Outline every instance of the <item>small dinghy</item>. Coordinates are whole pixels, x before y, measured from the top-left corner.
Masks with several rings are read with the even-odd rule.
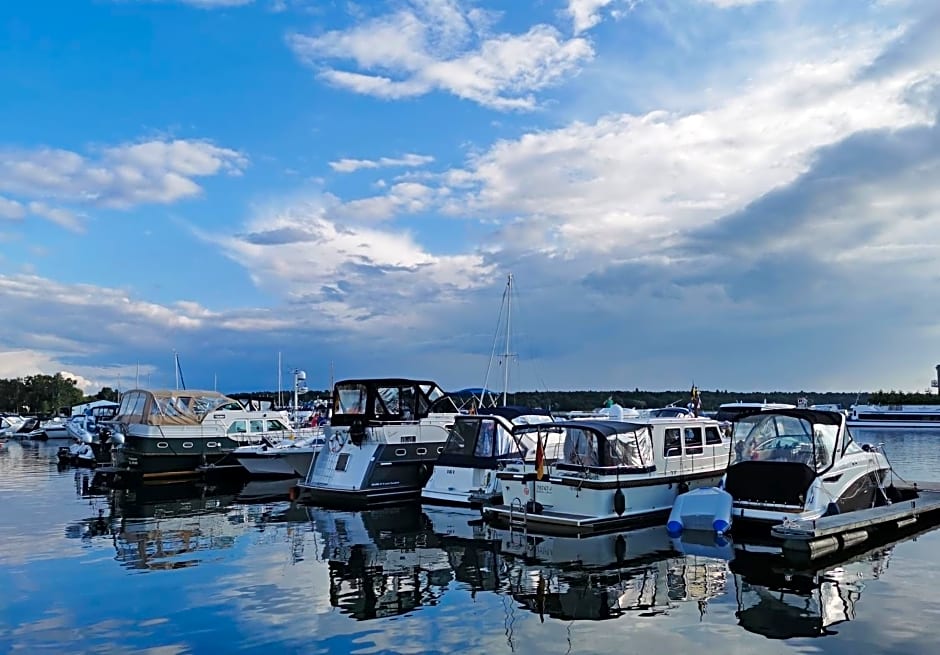
[[[675,501],[666,526],[670,535],[680,535],[684,530],[707,531],[713,531],[719,535],[723,535],[731,528],[733,499],[730,494],[718,487],[702,487],[679,495]]]
[[[57,454],[59,463],[63,465],[70,465],[90,467],[95,467],[97,460],[93,449],[90,443],[81,443],[77,442],[65,447],[60,447]]]

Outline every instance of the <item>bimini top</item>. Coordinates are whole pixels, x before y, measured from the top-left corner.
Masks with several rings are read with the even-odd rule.
[[[432,412],[459,413],[452,399],[433,381],[402,378],[366,378],[362,379],[347,379],[336,382],[333,391],[333,409],[330,423],[335,426],[350,425],[357,421],[374,422],[402,422],[420,420]]]
[[[199,425],[210,412],[224,410],[243,410],[244,408],[239,402],[216,391],[200,390],[150,390],[136,389],[124,393],[115,421],[126,424],[165,425]]]
[[[626,472],[647,473],[655,469],[650,423],[607,420],[575,420],[571,421],[539,424],[516,428],[515,434],[562,430],[565,434],[563,448],[563,460],[555,465],[560,470],[591,471],[602,473],[609,470],[618,469]]]
[[[763,409],[757,408],[748,409],[731,419],[732,424],[757,415],[779,415],[788,416],[800,419],[804,419],[814,424],[833,425],[839,426],[844,418],[844,414],[840,411],[817,409],[789,407],[785,407],[767,408]]]
[[[572,421],[567,421],[538,424],[526,427],[533,430],[549,428],[553,429],[558,428],[588,430],[599,433],[603,436],[610,437],[618,434],[631,433],[649,426],[645,423],[639,423],[609,420],[576,420]],[[523,428],[517,428],[518,431]]]

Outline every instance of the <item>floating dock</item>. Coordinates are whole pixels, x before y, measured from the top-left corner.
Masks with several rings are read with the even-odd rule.
[[[940,511],[940,483],[916,483],[910,490],[917,493],[916,497],[898,501],[888,505],[828,516],[813,520],[802,520],[774,526],[771,531],[772,536],[783,541],[782,547],[785,554],[791,553],[802,558],[816,559],[866,542],[872,534],[881,530],[897,530],[913,525],[929,514]]]

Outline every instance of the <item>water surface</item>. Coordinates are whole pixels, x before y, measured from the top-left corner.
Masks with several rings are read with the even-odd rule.
[[[0,459],[0,652],[291,653],[688,653],[704,651],[743,653],[934,653],[940,579],[940,532],[931,531],[859,554],[854,562],[838,562],[819,570],[787,570],[755,553],[728,559],[732,550],[670,541],[661,527],[585,539],[527,539],[468,523],[468,515],[417,506],[349,513],[287,503],[285,482],[157,485],[98,494],[88,492],[92,472],[73,469],[59,471],[54,462],[56,444],[11,443]],[[900,477],[912,480],[940,480],[940,433],[856,432],[859,441],[883,444]]]

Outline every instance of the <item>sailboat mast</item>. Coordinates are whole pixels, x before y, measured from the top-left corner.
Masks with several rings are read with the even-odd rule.
[[[175,389],[179,391],[179,375],[178,356],[176,351],[174,349],[173,353],[174,363],[175,385]]]
[[[279,350],[278,354],[277,367],[277,406],[278,408],[282,407],[282,364],[281,353]]]
[[[504,365],[503,406],[507,406],[507,399],[509,380],[510,349],[511,321],[511,315],[512,301],[511,297],[512,291],[513,276],[510,272],[508,276],[507,289],[506,293],[507,295],[507,314]]]

